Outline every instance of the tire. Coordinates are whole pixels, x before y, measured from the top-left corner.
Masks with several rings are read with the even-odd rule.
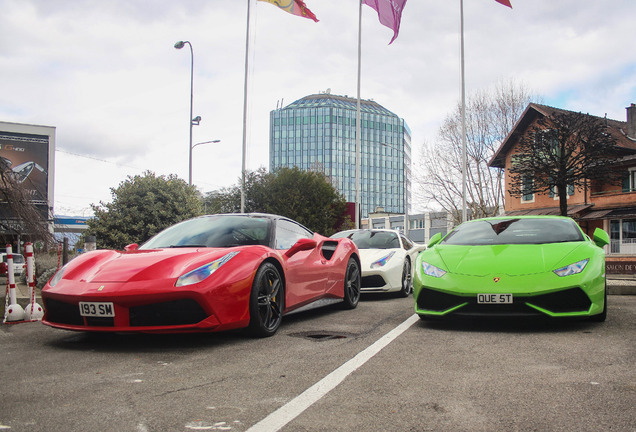
[[[361,275],[360,268],[357,261],[352,256],[348,262],[344,278],[344,296],[342,304],[342,308],[347,309],[353,309],[357,307],[360,298],[361,282]]]
[[[602,322],[606,321],[607,315],[607,283],[605,283],[604,298],[604,304],[602,312],[600,314],[591,316],[590,320],[594,322]]]
[[[275,334],[281,324],[284,307],[284,293],[283,280],[276,266],[269,262],[265,262],[259,267],[254,278],[251,291],[249,308],[250,314],[250,321],[248,330],[254,337],[269,337]]]
[[[402,276],[401,283],[401,288],[399,292],[399,297],[407,297],[411,294],[412,290],[412,286],[411,265],[410,260],[407,258],[404,263]]]

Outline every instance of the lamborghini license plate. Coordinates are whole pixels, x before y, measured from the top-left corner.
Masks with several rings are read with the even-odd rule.
[[[79,302],[80,315],[90,317],[115,317],[113,302]]]
[[[477,304],[513,304],[513,294],[477,294]]]

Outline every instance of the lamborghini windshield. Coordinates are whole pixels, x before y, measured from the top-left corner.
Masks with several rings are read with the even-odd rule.
[[[163,248],[190,247],[229,247],[251,245],[262,245],[269,246],[271,237],[270,233],[271,219],[263,217],[254,217],[242,215],[212,215],[188,220],[177,224],[161,232],[140,247],[139,250],[145,250]]]
[[[542,244],[583,241],[584,237],[578,225],[572,219],[544,218],[511,218],[503,219],[476,220],[462,224],[445,237],[441,244],[456,245],[485,245],[508,244]]]
[[[400,242],[397,233],[388,231],[358,230],[354,230],[350,231],[344,231],[333,235],[332,238],[341,238],[345,237],[351,239],[359,249],[385,249],[400,248]]]

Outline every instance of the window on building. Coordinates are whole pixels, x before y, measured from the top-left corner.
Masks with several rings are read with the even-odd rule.
[[[632,192],[636,191],[636,166],[635,168],[631,168],[623,174],[622,191],[625,192]]]
[[[534,193],[532,192],[533,184],[534,182],[532,177],[530,176],[524,176],[523,180],[522,181],[522,196],[521,198],[522,202],[530,202],[534,201]]]
[[[627,254],[636,254],[636,219],[619,219],[610,221],[610,253]]]

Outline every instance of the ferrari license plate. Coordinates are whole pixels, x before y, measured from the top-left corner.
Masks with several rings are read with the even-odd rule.
[[[477,304],[513,304],[513,294],[477,294]]]
[[[115,317],[113,302],[79,302],[80,315],[90,317]]]

